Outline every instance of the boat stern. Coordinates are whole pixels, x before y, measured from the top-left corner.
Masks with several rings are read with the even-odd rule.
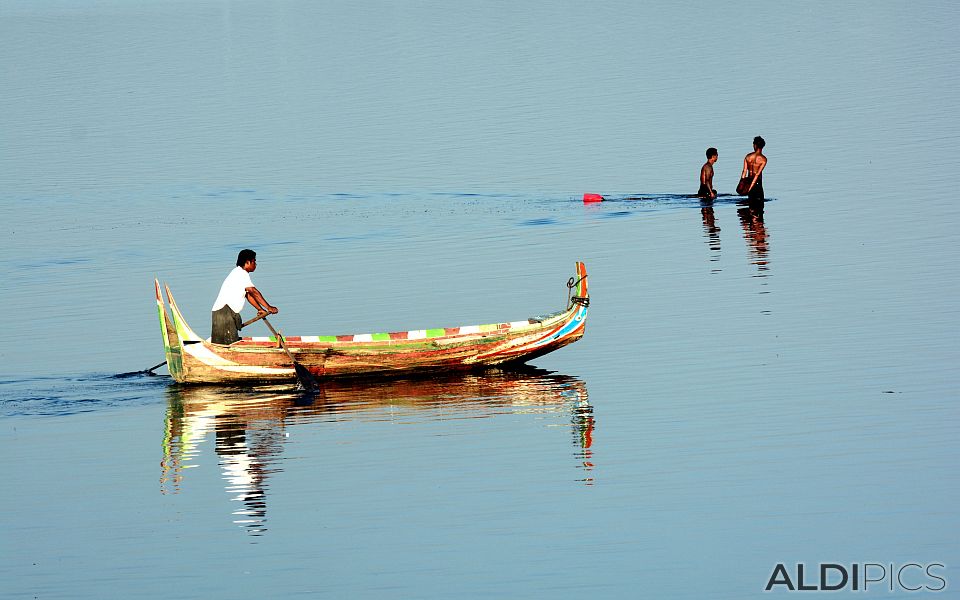
[[[168,312],[162,296],[159,280],[155,279],[155,287],[157,307],[167,366],[171,376],[178,382],[183,382],[182,346],[174,324]]]

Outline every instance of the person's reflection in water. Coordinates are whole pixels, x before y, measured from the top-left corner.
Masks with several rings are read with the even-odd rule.
[[[266,531],[266,476],[269,471],[267,467],[281,452],[284,432],[282,414],[271,397],[259,398],[255,395],[238,394],[234,391],[201,388],[183,389],[172,387],[163,444],[164,457],[161,463],[161,493],[176,494],[181,492],[184,469],[199,466],[191,463],[200,453],[200,447],[212,429],[215,435],[215,448],[228,493],[232,494],[232,501],[242,502],[243,506],[233,511],[235,522],[252,535],[259,535]]]
[[[264,486],[265,478],[264,455],[270,453],[268,448],[251,448],[248,443],[246,426],[237,415],[223,414],[215,416],[216,450],[221,459],[220,463],[224,478],[228,483],[227,492],[235,495],[230,500],[242,502],[244,506],[232,512],[238,517],[234,522],[248,529],[251,534],[259,534],[266,531],[266,504]]]
[[[701,199],[701,211],[704,233],[708,246],[711,251],[710,261],[714,263],[720,261],[720,252],[721,248],[719,232],[722,230],[716,225],[713,203],[712,199]],[[710,272],[715,273],[722,271],[718,268],[715,268]]]
[[[761,201],[741,205],[738,209],[738,213],[750,254],[752,264],[757,265],[759,277],[767,277],[770,268],[769,257],[769,234],[764,222],[764,205]]]

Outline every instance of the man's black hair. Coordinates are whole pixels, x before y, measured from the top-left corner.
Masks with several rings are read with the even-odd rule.
[[[759,149],[763,149],[765,145],[765,143],[764,139],[760,136],[756,136],[753,141],[753,144]]]
[[[242,267],[249,261],[255,260],[256,254],[253,250],[245,249],[240,251],[237,258],[237,266]]]
[[[706,155],[707,159],[711,158],[713,156],[717,156],[718,152],[716,148],[712,147],[711,147],[706,150]]]

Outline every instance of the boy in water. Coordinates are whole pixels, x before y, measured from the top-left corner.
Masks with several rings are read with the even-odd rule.
[[[698,197],[711,199],[716,198],[717,193],[713,187],[713,182],[714,170],[713,165],[718,159],[718,152],[716,148],[711,147],[706,150],[707,161],[702,167],[700,173],[700,185],[697,194]]]

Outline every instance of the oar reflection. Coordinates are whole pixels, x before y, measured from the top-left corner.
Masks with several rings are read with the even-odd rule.
[[[489,418],[504,414],[568,415],[575,449],[576,468],[585,470],[579,479],[588,485],[592,483],[593,408],[588,404],[586,384],[577,378],[532,368],[515,371],[495,371],[451,377],[370,382],[352,381],[325,384],[317,393],[308,395],[290,392],[290,388],[241,388],[170,386],[166,417],[160,483],[163,494],[181,493],[187,468],[200,467],[192,477],[202,473],[201,458],[211,433],[215,440],[214,448],[230,500],[238,502],[233,521],[256,536],[266,531],[268,478],[282,472],[280,458],[292,427],[321,427],[345,421],[390,421],[413,424],[439,420]]]

